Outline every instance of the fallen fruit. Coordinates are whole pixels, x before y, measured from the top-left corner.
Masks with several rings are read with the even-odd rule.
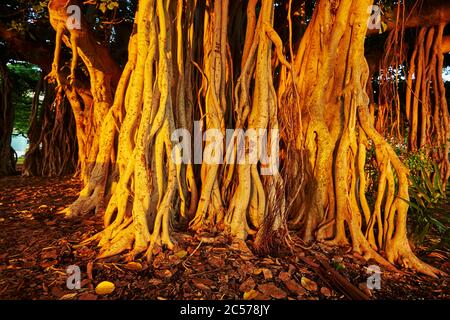
[[[106,281],[102,281],[104,282],[99,283],[96,288],[95,291],[97,295],[106,295],[111,293],[114,292],[115,288],[115,286],[112,282]]]

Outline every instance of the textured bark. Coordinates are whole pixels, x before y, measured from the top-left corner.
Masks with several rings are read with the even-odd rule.
[[[409,124],[409,139],[408,144],[409,150],[414,151],[421,149],[425,151],[426,155],[438,164],[440,169],[440,176],[445,186],[450,176],[449,155],[450,138],[448,104],[446,100],[445,88],[442,76],[443,64],[443,55],[442,51],[443,31],[446,24],[440,24],[439,26],[427,28],[422,27],[416,40],[415,47],[409,62],[409,70],[407,79],[406,98],[406,118]]]
[[[228,42],[227,38],[228,26],[228,0],[220,1],[214,0],[206,3],[210,10],[205,10],[203,47],[204,53],[204,57],[203,66],[205,73],[203,88],[205,89],[205,115],[204,126],[206,130],[218,130],[225,136],[225,121],[224,116],[227,110],[227,99],[225,93],[227,82],[226,74],[228,69],[226,53]],[[223,222],[224,212],[222,196],[220,191],[221,181],[219,174],[220,164],[209,164],[204,162],[201,169],[202,187],[195,217],[191,224],[191,228],[198,230],[204,226],[205,219],[211,224]],[[215,142],[207,138],[205,145],[205,149],[210,148]],[[212,155],[211,158],[216,156],[221,157],[221,155]]]
[[[68,217],[95,211],[104,215],[104,230],[83,242],[99,241],[101,259],[127,251],[129,260],[143,253],[150,260],[154,246],[161,245],[172,249],[171,226],[179,220],[193,218],[189,227],[197,231],[216,231],[224,229],[238,242],[253,238],[256,251],[267,254],[288,241],[287,223],[288,213],[305,241],[319,240],[338,245],[352,245],[353,250],[391,269],[395,263],[410,267],[430,275],[438,275],[440,271],[419,261],[411,251],[406,236],[406,223],[408,192],[407,171],[391,147],[375,129],[366,89],[369,71],[364,55],[364,42],[367,26],[369,0],[319,1],[302,41],[295,52],[290,39],[288,62],[282,41],[273,28],[274,4],[273,0],[251,1],[247,3],[248,22],[243,47],[230,41],[229,2],[216,0],[197,6],[194,0],[140,0],[134,29],[129,45],[129,58],[115,92],[114,102],[103,119],[95,164],[77,201],[66,210]],[[262,177],[263,162],[234,164],[232,160],[238,157],[235,138],[221,151],[226,155],[224,164],[202,163],[198,182],[191,162],[180,164],[181,151],[170,136],[177,127],[192,133],[192,119],[202,120],[205,129],[212,129],[223,134],[226,128],[249,129],[282,129],[282,172]],[[366,174],[367,148],[375,149],[375,161],[379,174],[376,202],[371,205],[366,197]],[[242,61],[233,61],[233,51],[242,48]],[[288,24],[292,38],[292,5],[289,1]],[[247,143],[243,155],[250,155],[255,146]],[[214,142],[206,141],[202,148],[208,151]]]
[[[57,95],[62,96],[63,89],[70,92],[67,96],[73,108],[75,116],[79,149],[78,155],[81,166],[81,176],[86,184],[99,150],[99,133],[104,119],[113,103],[114,92],[120,77],[120,68],[112,58],[107,48],[99,44],[85,19],[81,17],[81,28],[68,28],[66,23],[69,18],[67,7],[71,5],[79,5],[78,1],[52,0],[49,4],[50,22],[56,32],[56,41],[52,72],[48,75],[48,79],[55,81],[57,85]],[[77,89],[75,84],[76,76],[75,71],[78,66],[79,56],[89,72],[90,83],[91,101],[86,101]],[[60,56],[62,42],[72,49],[72,57],[70,73],[67,83],[62,77]]]
[[[11,96],[12,84],[11,84],[6,63],[0,60],[0,176],[5,176],[15,174],[15,167],[17,159],[17,156],[14,150],[11,146],[11,142],[14,122],[14,109],[11,103]]]
[[[102,258],[117,254],[130,249],[128,257],[132,259],[143,252],[149,260],[155,245],[164,245],[170,248],[174,245],[170,236],[171,223],[174,212],[177,208],[176,195],[181,198],[186,187],[180,177],[180,165],[174,162],[172,150],[176,158],[180,156],[179,150],[174,149],[170,136],[175,129],[174,111],[176,107],[171,100],[177,88],[171,81],[176,64],[171,58],[174,29],[171,24],[174,2],[157,0],[155,1],[140,1],[136,19],[137,28],[131,38],[129,48],[129,58],[116,91],[114,105],[109,111],[103,123],[100,139],[98,156],[87,187],[82,191],[80,197],[68,210],[71,215],[102,208],[102,203],[107,203],[104,214],[105,229],[88,241],[99,240]],[[117,155],[111,156],[112,150],[117,150]],[[111,179],[110,183],[106,184],[106,179]],[[96,191],[86,194],[91,189]]]
[[[335,245],[352,245],[353,250],[386,266],[397,263],[430,275],[438,275],[440,271],[418,260],[412,252],[407,241],[406,218],[408,206],[404,199],[408,200],[408,171],[402,164],[391,147],[373,127],[373,119],[368,106],[369,100],[365,90],[369,72],[364,56],[364,39],[367,29],[366,24],[368,16],[366,9],[372,2],[347,0],[337,4],[330,1],[320,1],[297,51],[294,80],[288,75],[284,99],[296,88],[301,96],[299,108],[290,107],[291,113],[284,119],[299,119],[298,109],[303,119],[303,134],[299,136],[297,151],[306,155],[305,169],[307,173],[305,186],[298,196],[299,202],[293,209],[293,222],[301,228],[304,240],[326,240]],[[366,149],[375,146],[377,167],[379,171],[377,198],[374,205],[370,207],[365,194],[366,185],[365,176]],[[288,168],[299,164],[293,156],[287,164]],[[286,128],[291,124],[285,123]]]
[[[60,102],[57,96],[55,99],[55,90],[54,85],[47,83],[42,76],[36,87],[32,106],[29,133],[28,131],[29,146],[25,155],[25,159],[23,167],[23,175],[28,176],[59,176],[76,173],[77,168],[77,142],[75,132],[75,123],[73,114],[67,99],[63,98]],[[39,100],[41,93],[45,96],[41,104]]]
[[[32,106],[32,112],[28,136],[30,145],[26,154],[22,172],[26,176],[55,176],[75,173],[77,169],[77,143],[74,133],[75,129],[72,112],[67,106],[67,102],[61,94],[57,96],[53,86],[49,84],[42,78],[36,86]],[[37,65],[45,75],[51,71],[52,61],[52,53],[45,45],[29,39],[25,39],[18,33],[0,23],[0,38],[7,42],[10,53],[14,52],[14,58],[24,60]],[[44,93],[44,100],[42,104],[38,103],[40,93]],[[13,120],[8,124],[13,125]],[[5,125],[5,129],[9,127]]]

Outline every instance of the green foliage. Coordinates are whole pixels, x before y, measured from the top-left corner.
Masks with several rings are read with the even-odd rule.
[[[29,120],[31,112],[32,102],[35,88],[40,76],[40,69],[31,64],[23,62],[17,62],[16,61],[8,63],[8,69],[13,88],[12,89],[12,104],[15,110],[15,119],[14,128],[16,129],[16,133],[25,134],[27,133],[29,125]]]
[[[433,171],[433,164],[428,158],[426,155],[425,150],[421,149],[420,150],[414,153],[409,153],[405,159],[404,161],[405,165],[409,168],[412,174],[415,175],[425,172],[429,172]]]
[[[443,185],[438,166],[427,159],[424,152],[420,151],[410,155],[405,159],[405,163],[411,169],[409,193],[411,201],[407,201],[409,205],[413,236],[417,243],[422,243],[427,235],[432,231],[440,237],[441,241],[428,250],[432,250],[441,246],[450,246],[450,221],[448,199],[450,196],[450,186],[448,183],[445,189]]]
[[[342,264],[336,261],[332,261],[332,264],[335,269],[335,270],[340,271],[345,269],[345,265]]]

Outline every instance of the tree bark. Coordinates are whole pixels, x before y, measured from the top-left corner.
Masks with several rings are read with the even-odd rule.
[[[289,102],[288,97],[294,89],[299,91],[300,99],[299,107],[291,106],[287,119],[303,119],[303,131],[296,148],[293,152],[304,153],[307,160],[303,169],[307,174],[305,186],[299,194],[301,200],[298,206],[294,206],[294,223],[300,226],[304,240],[326,240],[335,245],[352,245],[353,250],[386,266],[397,263],[434,276],[441,272],[418,260],[411,251],[407,238],[406,222],[408,193],[408,171],[399,160],[392,148],[373,127],[373,119],[368,106],[369,100],[365,90],[369,72],[367,63],[364,57],[364,41],[367,29],[368,14],[366,10],[372,1],[341,0],[338,5],[331,1],[322,0],[317,4],[315,12],[297,51],[294,76],[287,78],[287,88],[284,92],[284,101]],[[366,150],[374,146],[379,174],[376,201],[371,208],[366,197],[366,181],[365,172]],[[291,157],[293,164],[287,163],[288,168],[300,165],[295,157]],[[292,179],[289,170],[286,175]],[[286,127],[292,124],[284,123]]]
[[[0,59],[0,177],[14,174],[16,170],[15,166],[17,161],[17,155],[11,145],[14,120],[14,109],[11,102],[11,95],[12,85],[10,80],[6,63]]]
[[[69,17],[67,7],[71,5],[79,5],[78,1],[51,0],[48,5],[51,24],[56,32],[56,41],[52,72],[47,77],[57,82],[57,91],[60,96],[64,86],[60,70],[61,66],[60,57],[62,41],[72,50],[72,57],[70,74],[65,87],[71,94],[67,95],[72,106],[77,124],[77,136],[79,140],[79,150],[78,154],[81,165],[81,177],[87,186],[89,175],[94,165],[99,149],[99,133],[104,119],[113,103],[114,92],[120,77],[121,70],[118,65],[112,58],[107,48],[99,44],[83,16],[80,17],[80,28],[69,28],[67,24]],[[89,72],[91,94],[92,98],[91,105],[87,104],[83,108],[79,108],[81,98],[75,93],[78,93],[74,84],[76,76],[75,70],[78,66],[78,57],[80,57]],[[83,128],[84,132],[80,132]]]

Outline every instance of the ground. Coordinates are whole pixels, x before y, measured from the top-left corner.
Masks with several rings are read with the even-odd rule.
[[[126,264],[121,257],[105,260],[94,260],[97,252],[94,245],[78,247],[76,245],[102,228],[101,217],[92,216],[76,220],[66,220],[56,213],[75,200],[82,184],[75,178],[24,178],[20,176],[0,178],[0,299],[241,299],[366,299],[450,299],[449,277],[435,279],[408,271],[395,272],[382,269],[380,289],[369,290],[365,284],[369,275],[366,268],[371,264],[345,248],[331,248],[321,244],[316,244],[307,250],[296,246],[290,251],[282,252],[276,257],[258,257],[245,250],[244,246],[231,243],[229,238],[212,234],[196,234],[185,232],[174,232],[177,245],[174,251],[156,250],[151,265],[141,261]],[[450,274],[450,253],[442,251],[428,253],[422,248],[416,248],[417,254],[426,261]],[[67,275],[66,270],[69,265],[78,265],[82,272],[81,290],[69,290],[66,285]],[[109,281],[115,284],[115,291],[108,295],[96,296],[94,287],[102,281]],[[294,236],[293,243],[299,243]]]

